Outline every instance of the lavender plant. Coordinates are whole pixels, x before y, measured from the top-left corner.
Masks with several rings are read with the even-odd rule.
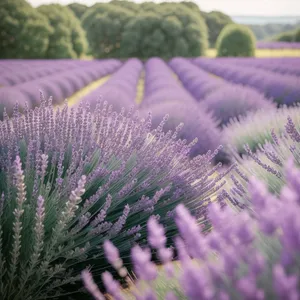
[[[290,107],[284,106],[276,110],[271,110],[261,109],[255,112],[250,112],[245,116],[241,116],[238,121],[238,118],[231,119],[227,125],[223,129],[224,141],[227,141],[228,146],[233,147],[239,154],[245,153],[244,145],[248,145],[251,150],[255,152],[259,144],[263,145],[267,142],[273,142],[271,133],[272,131],[279,136],[285,131],[285,124],[288,117],[291,117],[298,131],[300,128],[300,106],[298,104]]]
[[[287,183],[278,198],[268,193],[266,186],[260,181],[255,178],[251,178],[249,186],[252,202],[251,210],[245,210],[241,212],[235,212],[224,203],[221,196],[218,202],[210,204],[208,214],[213,226],[213,230],[207,234],[203,234],[197,221],[181,203],[176,208],[175,220],[180,234],[176,239],[176,253],[181,266],[179,274],[173,271],[170,262],[173,256],[173,251],[165,245],[166,239],[163,226],[154,218],[150,218],[147,224],[148,232],[148,239],[152,249],[160,259],[169,277],[163,279],[166,285],[167,292],[160,294],[153,287],[153,283],[158,273],[158,268],[151,262],[150,249],[137,246],[132,247],[131,255],[135,271],[138,278],[135,285],[131,290],[131,298],[138,299],[162,299],[221,300],[258,299],[295,300],[300,298],[300,239],[299,235],[300,225],[299,219],[300,209],[300,172],[295,166],[293,160],[289,160],[285,167],[285,172]],[[109,273],[105,272],[103,276],[108,293],[116,299],[128,299]],[[82,279],[87,290],[97,299],[105,299],[95,285],[89,271],[85,270],[82,274]],[[111,263],[119,261],[117,249],[107,242],[110,246],[106,255]],[[181,288],[180,293],[168,288],[168,283],[175,278]],[[120,276],[127,276],[121,263],[115,266],[120,272]]]
[[[259,146],[255,154],[248,145],[243,146],[247,154],[241,157],[238,153],[233,150],[232,153],[234,156],[238,166],[230,175],[231,180],[227,180],[227,184],[230,188],[230,193],[225,193],[227,198],[234,204],[239,203],[241,198],[244,204],[251,205],[251,199],[245,187],[248,183],[250,177],[253,176],[261,180],[267,185],[270,192],[279,195],[286,182],[284,175],[284,167],[290,157],[293,156],[296,166],[300,167],[300,133],[292,119],[288,117],[281,135],[277,135],[273,129],[270,133],[272,141]]]
[[[173,132],[163,133],[164,119],[155,130],[151,130],[151,114],[145,119],[140,119],[137,113],[132,111],[117,113],[106,102],[97,104],[96,108],[91,110],[88,104],[69,109],[67,104],[62,108],[53,108],[51,98],[47,101],[43,97],[40,106],[32,110],[25,106],[24,114],[20,115],[17,104],[10,119],[5,112],[0,126],[0,299],[47,299],[59,297],[65,298],[78,292],[76,283],[83,268],[91,266],[99,284],[102,280],[96,276],[109,267],[104,257],[103,241],[109,239],[120,248],[120,255],[130,271],[129,252],[133,243],[146,243],[146,221],[152,214],[166,226],[166,235],[169,239],[176,233],[176,227],[172,218],[175,206],[181,202],[185,203],[201,223],[206,224],[205,205],[211,197],[224,183],[222,174],[215,175],[218,166],[212,168],[210,162],[216,153],[208,153],[190,160],[188,154],[194,143],[189,144],[177,138],[179,127]]]
[[[210,93],[205,97],[201,103],[208,111],[212,112],[213,116],[220,121],[221,125],[225,125],[233,118],[239,119],[243,116],[252,111],[256,111],[260,109],[264,109],[269,112],[276,109],[275,104],[270,100],[264,97],[264,95],[252,88],[243,86],[226,84],[218,89]]]

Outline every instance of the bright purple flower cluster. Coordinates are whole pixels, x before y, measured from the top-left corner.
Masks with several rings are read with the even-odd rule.
[[[194,63],[203,69],[236,84],[246,85],[256,89],[261,92],[264,93],[267,98],[272,98],[279,104],[285,104],[290,105],[300,100],[300,78],[296,76],[288,75],[283,76],[280,74],[252,67],[248,67],[237,65],[231,62],[230,58],[226,59],[223,58],[217,59],[198,58],[193,60]]]
[[[134,101],[136,97],[138,80],[139,80],[140,74],[143,68],[143,63],[139,60],[134,58],[127,60],[125,64],[114,73],[109,80],[98,88],[93,91],[86,96],[82,98],[82,101],[87,102],[91,105],[92,108],[95,107],[98,98],[100,98],[108,102],[109,105],[113,105],[114,109],[120,111],[122,107],[128,108],[134,105]]]
[[[10,87],[5,87],[0,89],[0,101],[1,105],[0,110],[0,116],[2,117],[4,106],[9,115],[11,114],[15,103],[18,102],[20,109],[24,110],[26,101],[29,107],[34,107],[39,104],[39,89],[47,96],[52,96],[53,102],[55,104],[60,104],[68,97],[69,97],[77,91],[93,81],[115,71],[122,64],[117,60],[105,60],[103,61],[93,61],[95,62],[84,61],[73,66],[71,69],[58,71],[49,75],[37,78],[33,80],[29,80],[23,83],[19,83]]]
[[[182,204],[178,205],[175,211],[175,221],[180,234],[176,239],[176,248],[180,265],[179,273],[170,274],[173,278],[166,278],[162,277],[158,279],[168,287],[168,282],[172,279],[178,280],[181,290],[179,295],[172,294],[172,299],[211,300],[233,300],[244,299],[248,300],[259,299],[295,300],[300,298],[300,264],[299,260],[300,250],[300,224],[299,220],[300,208],[300,173],[291,159],[285,167],[285,174],[288,182],[282,191],[281,195],[277,198],[268,193],[267,189],[259,180],[252,178],[249,184],[252,205],[251,210],[244,210],[236,213],[219,198],[220,203],[211,203],[208,209],[208,215],[214,228],[207,234],[203,234],[196,220]],[[149,249],[142,249],[132,252],[132,259],[135,267],[139,268],[138,277],[135,288],[131,290],[136,299],[163,299],[161,295],[156,294],[157,290],[152,290],[151,298],[146,298],[150,293],[152,284],[157,277],[149,256]],[[148,234],[151,246],[155,249],[164,249],[163,231],[156,219],[149,219],[148,224]],[[92,292],[93,281],[89,273],[85,272],[83,278],[84,283]],[[141,288],[140,282],[145,279],[149,289]],[[140,264],[143,258],[144,269]],[[164,299],[170,299],[169,293]],[[111,287],[106,286],[108,292]],[[100,293],[97,288],[95,294]],[[118,292],[122,294],[120,288]]]

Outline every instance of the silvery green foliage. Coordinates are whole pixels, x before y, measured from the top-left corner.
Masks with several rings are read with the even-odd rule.
[[[250,177],[254,176],[266,184],[270,192],[279,195],[283,186],[286,182],[284,175],[284,167],[289,158],[293,157],[296,166],[300,167],[300,133],[296,125],[290,117],[287,117],[285,126],[276,132],[281,132],[281,135],[277,135],[273,129],[270,133],[271,141],[259,146],[255,153],[250,148],[247,144],[244,147],[246,154],[241,158],[237,152],[233,152],[238,166],[230,175],[231,181],[226,182],[229,186],[230,192],[223,190],[223,194],[234,204],[241,203],[248,205],[251,201],[247,192],[246,186]]]
[[[91,265],[95,276],[109,267],[103,255],[103,240],[110,239],[119,248],[121,256],[125,261],[134,242],[145,243],[146,225],[149,216],[153,215],[166,227],[166,236],[170,238],[177,232],[173,218],[175,205],[183,201],[201,223],[206,224],[206,204],[210,198],[223,184],[223,174],[214,175],[219,166],[212,167],[210,162],[217,153],[208,153],[190,160],[188,156],[193,143],[189,144],[176,138],[180,126],[173,132],[163,133],[164,119],[156,129],[151,131],[151,114],[145,119],[140,119],[134,111],[116,113],[106,103],[97,105],[92,111],[88,105],[81,105],[76,109],[69,109],[67,105],[62,108],[53,108],[50,97],[49,102],[42,98],[41,105],[33,110],[26,108],[23,115],[19,113],[16,105],[12,119],[5,114],[0,124],[0,194],[1,198],[0,213],[0,298],[9,300],[46,299],[77,292],[77,288],[72,287],[78,278],[82,269]]]
[[[251,178],[248,187],[252,205],[250,210],[235,212],[225,204],[224,199],[219,198],[219,203],[215,202],[210,204],[208,210],[208,216],[214,228],[208,233],[203,234],[197,221],[181,203],[175,209],[175,220],[179,234],[176,238],[176,254],[166,244],[165,228],[154,218],[150,218],[147,224],[149,244],[155,254],[162,262],[162,266],[158,267],[151,261],[150,248],[142,248],[136,244],[132,249],[131,256],[137,278],[133,287],[125,292],[120,289],[120,286],[107,270],[102,276],[108,293],[115,299],[121,300],[126,299],[177,300],[181,299],[198,300],[265,300],[269,299],[280,300],[295,300],[300,298],[300,223],[299,219],[300,209],[300,171],[296,168],[291,158],[286,164],[284,168],[287,183],[284,187],[279,197],[270,194],[263,182],[255,178]],[[118,255],[118,251],[111,242],[106,241],[106,257],[114,267],[118,270],[121,277],[126,277],[126,273]],[[90,272],[86,269],[82,274],[83,283],[88,291],[98,300],[105,299],[94,283]],[[175,269],[171,261],[174,257],[180,265],[179,271]],[[156,281],[160,282],[161,288],[157,289]],[[165,273],[163,277],[159,277],[159,272]],[[177,285],[171,284],[177,281]]]
[[[250,112],[245,116],[238,119],[233,119],[223,128],[224,138],[230,148],[234,148],[239,153],[245,153],[244,145],[248,144],[251,150],[255,151],[259,144],[263,145],[267,141],[272,142],[272,134],[271,136],[272,129],[277,135],[281,135],[284,131],[284,126],[289,115],[295,124],[296,128],[300,130],[300,107],[299,104],[290,107],[284,106],[276,110],[268,110],[263,109],[256,112]]]

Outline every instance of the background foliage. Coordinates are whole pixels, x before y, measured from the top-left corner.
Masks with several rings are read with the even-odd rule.
[[[254,56],[255,52],[255,37],[249,28],[243,25],[229,24],[223,29],[218,38],[217,43],[217,55],[220,56],[235,56],[233,57],[240,56],[245,57]]]
[[[48,47],[49,37],[53,30],[52,29],[46,17],[40,13],[24,0],[0,0],[0,58],[40,58],[44,57]]]
[[[49,38],[49,43],[48,48],[46,52],[46,57],[51,58],[75,58],[79,57],[86,52],[87,45],[84,32],[79,21],[71,10],[67,7],[57,4],[53,4],[49,5],[43,5],[38,8],[38,12],[39,12],[48,18],[50,24],[53,29],[52,33]]]

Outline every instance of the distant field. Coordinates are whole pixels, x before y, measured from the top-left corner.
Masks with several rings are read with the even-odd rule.
[[[257,49],[256,52],[256,57],[300,57],[300,49]],[[207,52],[207,56],[210,57],[215,57],[216,55],[216,49],[208,49]]]

